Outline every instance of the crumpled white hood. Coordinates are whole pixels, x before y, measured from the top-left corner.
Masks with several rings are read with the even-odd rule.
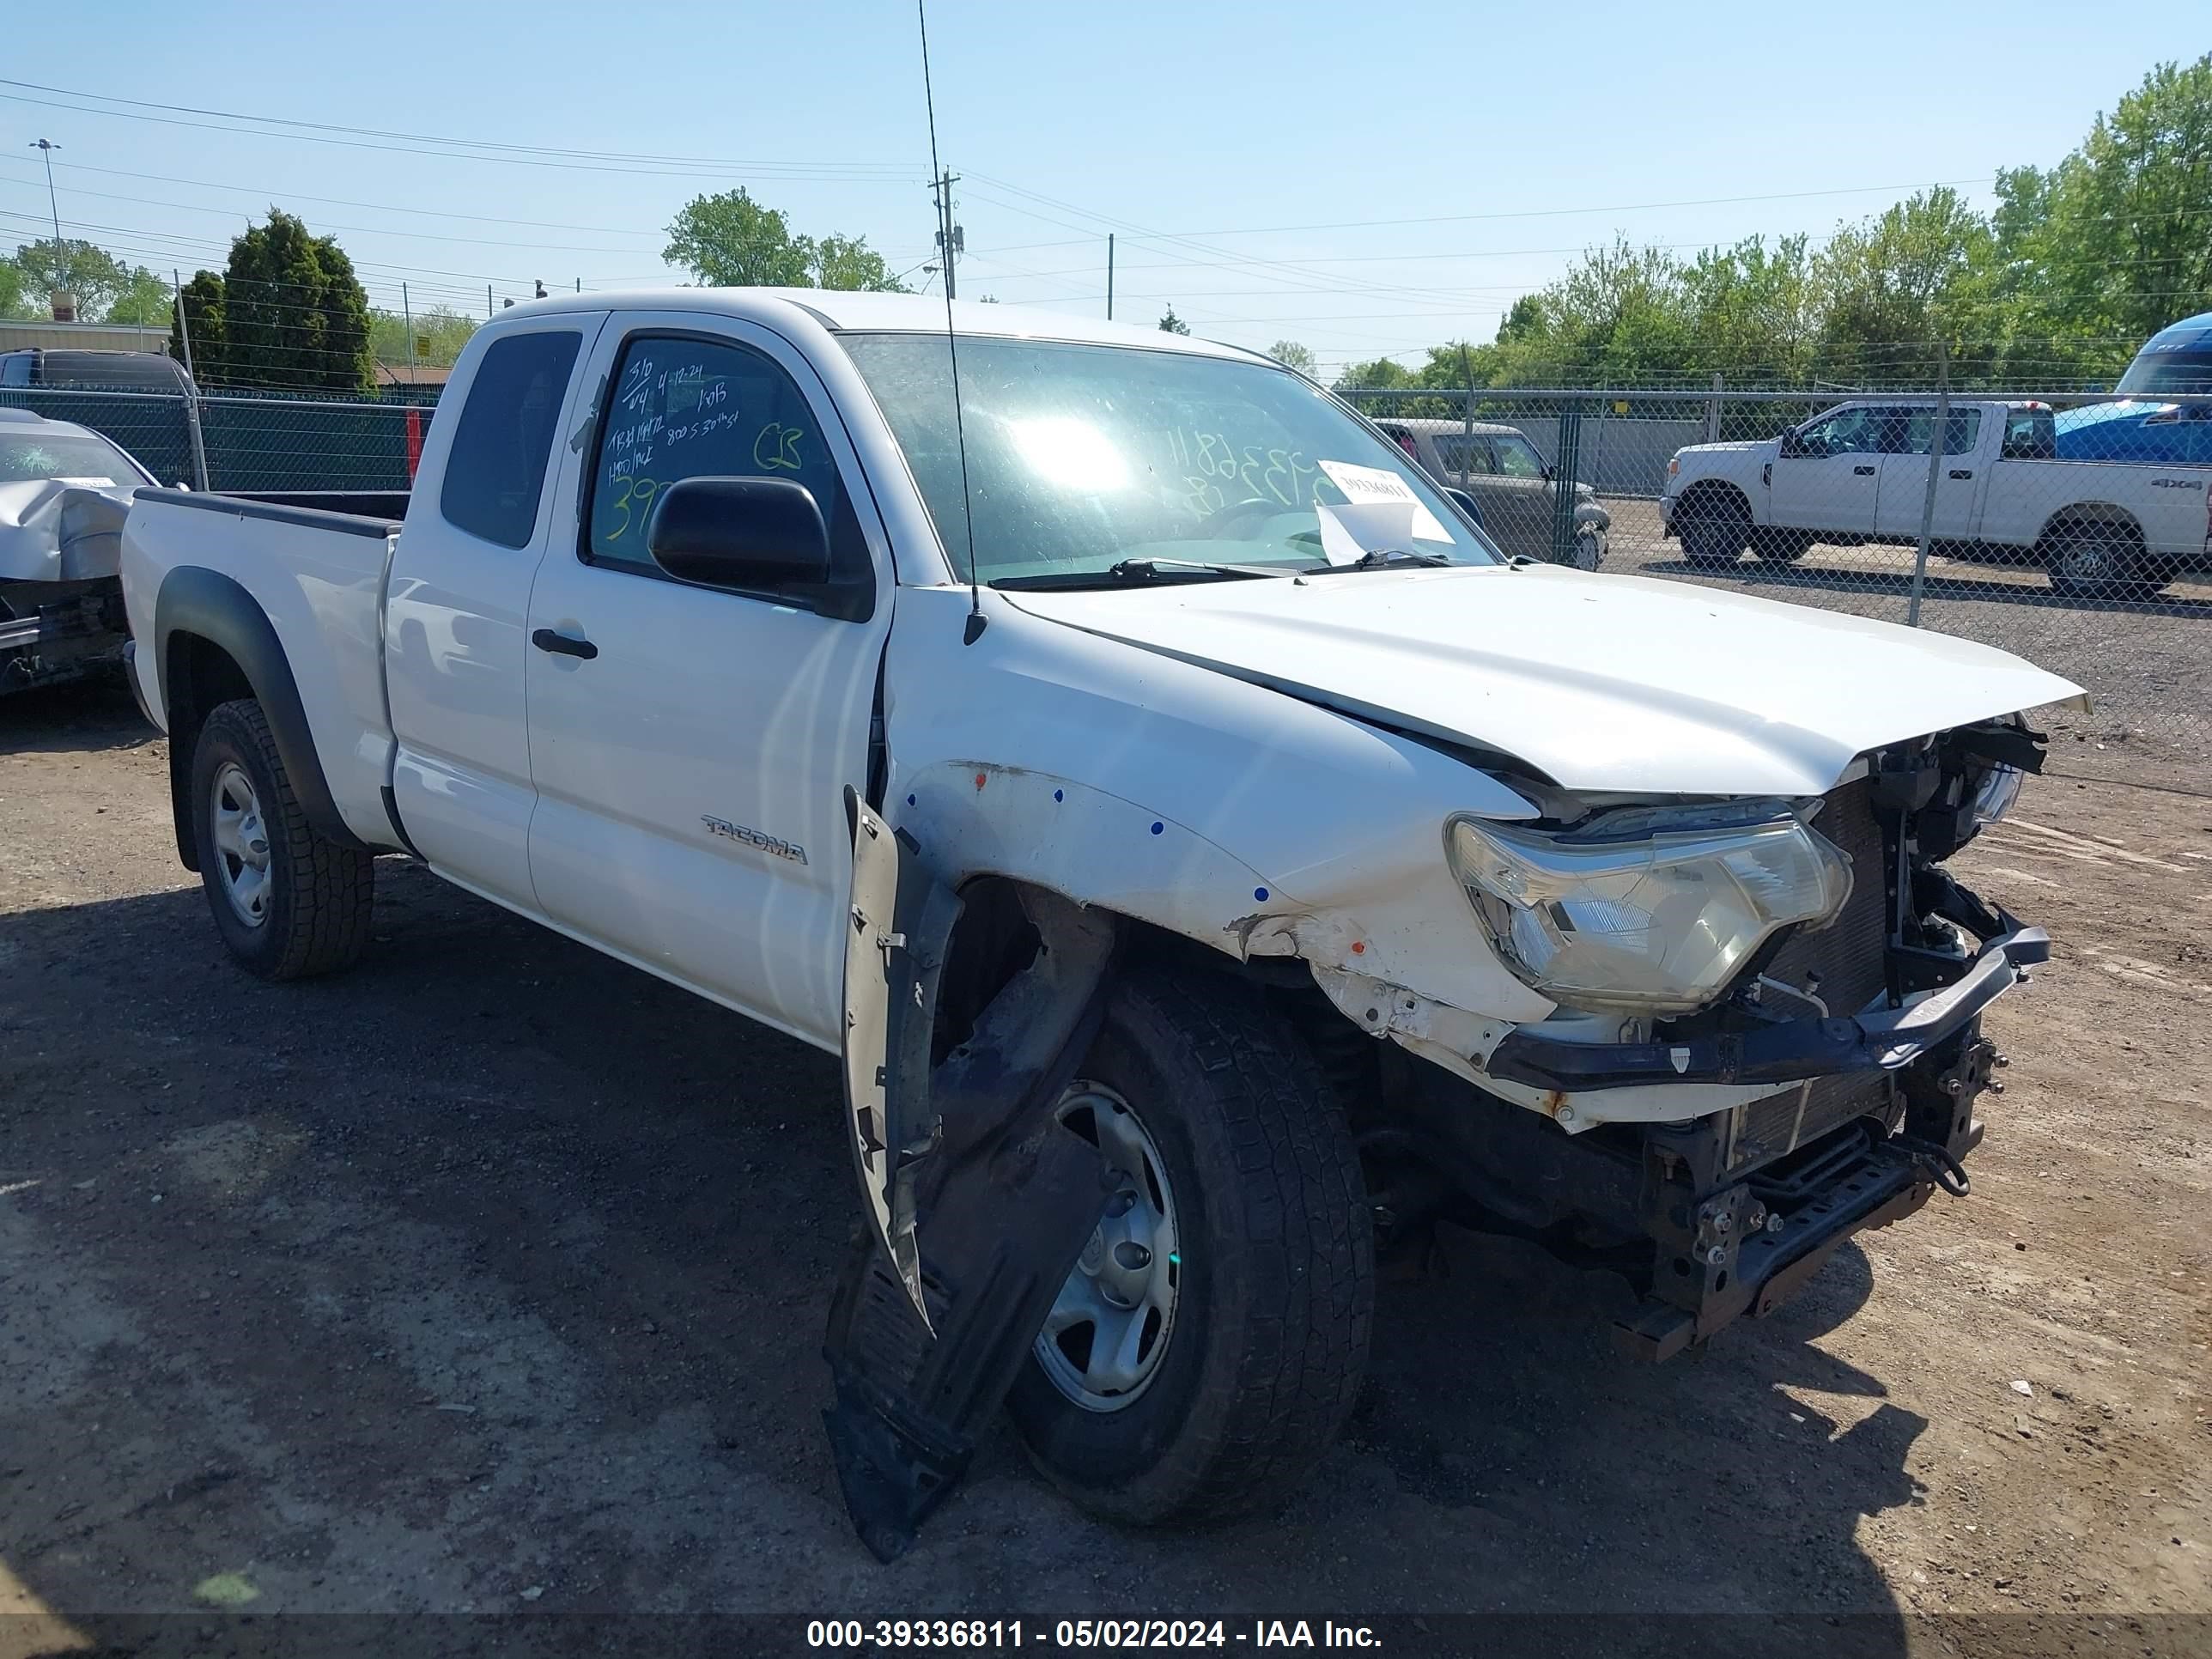
[[[102,487],[58,479],[0,483],[0,580],[71,581],[116,576],[119,572],[120,533],[136,484]]]
[[[1831,788],[1856,755],[1889,743],[2072,697],[2081,689],[2008,653],[1947,635],[1674,581],[1527,566],[1382,571],[1095,592],[1019,592],[1005,596],[1026,612],[1209,667],[1366,719],[1512,754],[1570,789],[1666,793],[1810,796]]]

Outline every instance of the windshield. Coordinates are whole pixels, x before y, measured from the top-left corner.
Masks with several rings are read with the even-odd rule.
[[[1166,350],[961,337],[957,362],[967,453],[965,502],[972,502],[975,579],[1014,586],[1082,581],[1139,565],[1200,578],[1188,565],[1319,569],[1364,553],[1484,565],[1502,558],[1395,447],[1380,440],[1308,380],[1279,368]],[[841,336],[904,452],[956,572],[968,575],[969,532],[946,338],[916,333]]]
[[[2117,392],[2139,396],[2212,392],[2212,327],[2184,334],[2179,329],[2156,337],[2137,356],[2118,383]]]
[[[144,475],[123,453],[104,440],[86,433],[32,434],[0,430],[0,483],[20,483],[63,478],[103,481],[116,486],[144,483]]]

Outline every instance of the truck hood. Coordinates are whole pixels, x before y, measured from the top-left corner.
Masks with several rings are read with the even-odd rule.
[[[1678,456],[1702,456],[1729,453],[1777,453],[1779,448],[1779,441],[1777,437],[1759,440],[1718,441],[1686,446],[1677,452]]]
[[[2008,653],[1946,635],[1661,579],[1582,574],[1559,566],[1528,565],[1379,571],[1099,592],[1023,592],[1002,596],[1028,613],[1205,667],[1385,726],[1510,754],[1570,790],[1659,793],[1807,796],[1826,792],[1858,755],[1887,744],[2081,695],[2079,687]]]

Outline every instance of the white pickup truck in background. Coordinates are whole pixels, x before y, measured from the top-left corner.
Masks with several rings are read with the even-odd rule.
[[[1414,1248],[1438,1217],[1504,1228],[1623,1272],[1643,1297],[1620,1332],[1632,1352],[1660,1358],[1782,1301],[1846,1238],[1965,1187],[1994,1051],[1978,1018],[2048,941],[1955,884],[1942,862],[2007,808],[2043,750],[2019,714],[2079,688],[1979,644],[1692,586],[1506,559],[1397,447],[1317,386],[1251,354],[1153,331],[877,294],[695,289],[580,295],[514,307],[475,333],[439,405],[404,523],[203,494],[142,492],[123,532],[135,689],[168,738],[177,844],[234,956],[272,980],[342,969],[368,949],[376,858],[410,854],[458,885],[843,1058],[861,1243],[830,1309],[831,1445],[861,1535],[888,1557],[953,1483],[1002,1400],[1042,1469],[1086,1505],[1144,1522],[1260,1503],[1302,1477],[1359,1393],[1378,1249]]]
[[[1933,550],[1960,557],[2044,565],[2056,590],[2073,598],[2148,597],[2185,568],[2212,559],[2212,470],[2193,465],[2057,460],[2052,409],[2045,403],[1999,400],[1951,402],[1930,521],[1928,515],[1935,400],[1899,397],[1842,404],[1773,439],[1688,446],[1671,459],[1661,502],[1662,521],[1690,563],[1711,569],[1730,566],[1747,550],[1774,563],[1801,558],[1812,544],[1916,544],[1928,523]]]

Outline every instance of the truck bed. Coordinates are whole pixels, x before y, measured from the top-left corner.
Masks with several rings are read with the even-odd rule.
[[[393,514],[331,511],[327,503],[404,507],[404,495],[320,494],[264,497],[146,489],[135,498],[123,530],[122,574],[125,601],[138,647],[133,660],[139,691],[156,724],[168,726],[160,641],[185,623],[181,612],[205,599],[163,584],[178,567],[194,568],[194,582],[209,571],[244,588],[290,647],[286,653],[334,804],[349,830],[371,846],[394,840],[382,800],[392,745],[383,682],[383,585],[401,522]]]

